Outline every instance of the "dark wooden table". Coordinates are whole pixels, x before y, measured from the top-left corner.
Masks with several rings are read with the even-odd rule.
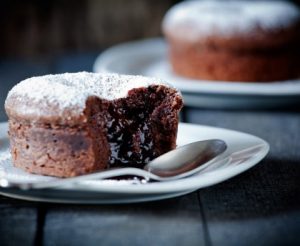
[[[184,115],[184,121],[189,122],[227,128],[247,132],[258,136],[269,142],[271,146],[271,150],[268,156],[258,165],[244,173],[223,183],[177,198],[154,202],[123,205],[95,205],[91,206],[38,203],[15,200],[0,196],[0,245],[173,245],[300,245],[300,113],[297,109],[293,110],[259,111],[232,111],[185,108]],[[91,70],[95,54],[65,56],[49,62],[0,61],[0,105],[4,102],[8,89],[17,82],[29,76],[51,73]],[[0,111],[0,120],[5,122],[6,116],[1,105]]]

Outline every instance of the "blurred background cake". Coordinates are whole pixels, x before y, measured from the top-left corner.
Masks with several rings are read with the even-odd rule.
[[[294,4],[284,1],[227,1],[205,0],[203,1],[185,1],[174,6],[168,11],[163,21],[163,31],[169,44],[169,58],[175,73],[179,75],[198,79],[248,82],[271,81],[277,81],[300,77],[299,47],[300,39],[300,11]]]

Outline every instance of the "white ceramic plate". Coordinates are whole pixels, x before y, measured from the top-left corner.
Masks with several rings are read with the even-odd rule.
[[[300,79],[295,80],[266,83],[244,83],[224,81],[215,81],[195,80],[182,77],[175,75],[172,71],[167,58],[167,46],[164,40],[160,38],[151,39],[121,44],[113,47],[102,53],[95,61],[94,68],[94,72],[110,72],[128,74],[143,75],[162,78],[169,82],[182,91],[186,105],[215,108],[271,108],[282,107],[290,104],[294,104],[300,101]]]
[[[75,185],[58,189],[36,190],[4,189],[0,190],[1,194],[7,196],[29,200],[40,201],[68,203],[122,203],[147,201],[163,199],[182,195],[198,189],[213,185],[219,183],[243,172],[255,165],[269,152],[269,145],[263,140],[257,137],[247,134],[235,131],[199,125],[180,123],[178,135],[178,146],[195,141],[216,138],[224,140],[228,146],[227,150],[223,153],[215,163],[209,166],[202,171],[190,177],[175,181],[144,183],[133,181],[101,180],[81,182]],[[29,174],[12,166],[7,135],[7,123],[0,123],[0,176],[13,181],[30,182],[46,182],[55,178],[38,175]]]

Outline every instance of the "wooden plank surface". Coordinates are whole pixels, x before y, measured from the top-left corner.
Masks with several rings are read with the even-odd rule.
[[[181,197],[156,202],[140,203],[125,205],[93,206],[64,206],[58,205],[52,206],[47,209],[46,221],[44,229],[44,244],[49,245],[64,244],[64,242],[73,245],[171,245],[204,245],[203,227],[198,198],[197,193],[194,193]]]
[[[300,188],[299,184],[300,172],[300,115],[296,112],[267,112],[215,111],[191,109],[187,113],[190,122],[228,128],[247,132],[261,137],[270,143],[271,151],[267,158],[258,165],[237,177],[215,186],[200,190],[199,192],[204,213],[204,218],[212,245],[269,245],[300,244]]]
[[[34,245],[36,240],[37,232],[37,218],[38,210],[36,204],[3,197],[0,194],[0,245],[3,246],[7,245],[11,246],[16,245]]]

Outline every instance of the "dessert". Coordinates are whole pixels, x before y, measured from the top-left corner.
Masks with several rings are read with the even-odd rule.
[[[227,1],[205,0],[203,1],[185,1],[174,6],[167,13],[163,22],[163,31],[169,44],[169,58],[174,72],[179,75],[196,79],[217,80],[246,82],[277,81],[300,77],[299,45],[300,41],[300,10],[293,4],[286,1]]]
[[[80,175],[111,167],[122,166],[120,167],[132,166],[141,168],[150,160],[170,150],[175,148],[178,123],[178,113],[182,106],[182,99],[180,93],[175,89],[156,79],[136,76],[79,72],[29,78],[14,86],[7,96],[5,107],[9,120],[9,133],[13,165],[32,173],[61,177],[67,177]]]

